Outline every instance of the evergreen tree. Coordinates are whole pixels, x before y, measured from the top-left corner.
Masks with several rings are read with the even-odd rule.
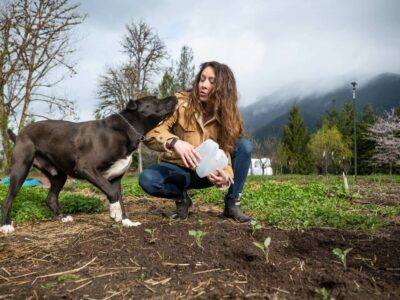
[[[311,172],[312,168],[311,156],[307,145],[310,139],[298,106],[293,106],[289,112],[289,116],[288,125],[284,127],[283,132],[283,136],[282,140],[283,146],[284,151],[287,158],[287,166],[292,174],[293,173],[307,174]]]
[[[192,86],[192,82],[194,78],[194,71],[195,67],[193,63],[193,50],[187,46],[183,46],[181,49],[180,59],[177,63],[177,68],[175,78],[176,90],[181,91],[189,90]]]
[[[172,69],[170,68],[166,70],[165,71],[161,82],[159,85],[158,92],[160,97],[163,98],[169,96],[174,95],[176,91],[176,87],[173,74],[172,73]]]
[[[340,112],[339,116],[340,116],[337,124],[335,124],[347,142],[351,143],[352,147],[354,144],[353,138],[354,128],[354,105],[352,101],[347,101],[343,106]]]
[[[326,123],[330,126],[334,126],[338,127],[338,126],[340,119],[340,111],[337,109],[336,104],[336,99],[332,99],[332,108],[333,109],[325,111],[326,115],[321,117],[320,124],[319,128],[320,127],[321,127]]]
[[[351,149],[354,149],[354,104],[352,100],[346,102],[337,112],[335,107],[330,111],[327,112],[327,116],[325,118],[330,126],[336,126],[340,133],[341,133],[345,143],[351,146]],[[357,141],[359,141],[359,134],[357,131]]]

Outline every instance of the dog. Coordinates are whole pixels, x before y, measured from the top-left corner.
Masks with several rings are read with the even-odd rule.
[[[168,97],[160,100],[153,96],[149,96],[136,100],[130,100],[124,110],[103,119],[78,123],[65,121],[49,120],[36,122],[21,130],[17,138],[11,131],[10,138],[16,140],[12,155],[11,177],[9,189],[2,208],[2,223],[0,229],[5,234],[15,232],[11,218],[11,211],[12,203],[26,178],[32,165],[39,169],[50,181],[50,186],[46,201],[53,214],[63,222],[73,221],[73,217],[62,214],[58,202],[58,196],[65,183],[68,176],[79,179],[84,179],[98,188],[107,196],[110,206],[110,217],[116,222],[122,222],[122,225],[127,227],[140,225],[140,222],[132,222],[128,217],[123,205],[121,189],[121,179],[132,161],[132,153],[137,149],[145,134],[164,120],[176,110],[178,102],[175,96]]]

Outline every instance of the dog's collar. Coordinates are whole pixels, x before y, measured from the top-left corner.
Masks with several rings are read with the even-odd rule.
[[[144,136],[137,131],[126,119],[124,116],[119,113],[116,114],[121,117],[128,125],[134,132],[140,136],[140,141],[143,141],[144,140]]]

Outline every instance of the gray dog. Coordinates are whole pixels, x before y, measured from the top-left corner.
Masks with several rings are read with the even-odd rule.
[[[15,232],[11,220],[11,211],[12,203],[26,178],[32,164],[44,173],[49,180],[51,185],[46,201],[52,211],[61,221],[66,222],[73,220],[71,216],[66,216],[61,213],[58,203],[58,196],[65,183],[68,176],[80,179],[85,179],[100,189],[107,197],[110,203],[110,216],[117,222],[122,222],[123,226],[137,226],[141,223],[129,220],[125,211],[122,199],[120,180],[130,165],[132,158],[132,152],[137,149],[144,135],[171,114],[177,108],[177,99],[173,96],[161,100],[151,96],[129,102],[124,110],[119,113],[100,120],[76,123],[72,122],[51,120],[37,122],[24,128],[17,137],[12,156],[11,178],[10,185],[2,210],[2,225],[0,229],[4,234]]]

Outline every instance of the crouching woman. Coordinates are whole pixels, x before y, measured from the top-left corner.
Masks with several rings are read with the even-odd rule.
[[[241,222],[248,222],[252,219],[240,211],[240,197],[244,186],[251,160],[252,145],[247,139],[243,138],[244,130],[237,103],[238,99],[235,79],[233,73],[227,65],[213,61],[202,64],[190,91],[177,93],[178,103],[178,108],[172,115],[146,135],[144,141],[145,145],[151,149],[160,152],[159,163],[151,166],[143,171],[139,177],[139,185],[152,196],[174,199],[176,204],[176,213],[173,217],[177,219],[186,219],[192,203],[187,191],[191,189],[200,189],[209,187],[213,185],[219,188],[228,190],[224,200],[225,204],[223,215]],[[212,139],[225,151],[228,157],[228,165],[223,169],[218,169],[215,174],[211,173],[206,177],[200,179],[194,171],[200,159],[195,147],[207,139]]]

